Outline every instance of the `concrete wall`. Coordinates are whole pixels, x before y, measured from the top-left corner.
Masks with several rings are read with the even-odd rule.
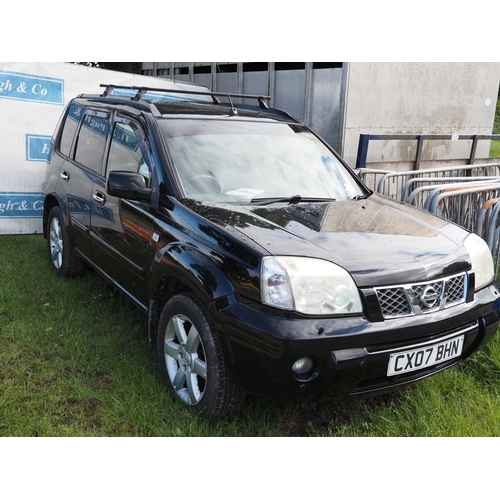
[[[344,135],[342,141],[342,155],[350,166],[355,167],[360,134],[447,134],[451,135],[491,134],[493,125],[500,80],[500,63],[371,63],[357,62],[349,63],[344,118]],[[416,152],[416,141],[372,141],[369,148],[367,162],[376,162],[380,168],[410,169]],[[422,160],[436,166],[440,161],[461,163],[470,156],[471,141],[427,141],[422,152]],[[489,141],[479,141],[476,158],[487,158],[490,145]]]

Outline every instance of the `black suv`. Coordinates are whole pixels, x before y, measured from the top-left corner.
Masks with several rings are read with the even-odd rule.
[[[218,417],[238,408],[247,392],[296,401],[316,399],[327,393],[354,395],[381,391],[419,380],[451,366],[473,353],[498,327],[499,296],[489,249],[480,238],[447,221],[372,193],[326,143],[285,112],[268,108],[266,98],[259,97],[256,105],[235,105],[232,101],[243,96],[228,95],[229,102],[221,102],[218,94],[196,90],[179,94],[146,88],[107,86],[102,95],[81,95],[69,103],[56,130],[46,182],[43,223],[50,261],[57,275],[78,276],[88,263],[148,314],[149,341],[158,348],[160,371],[168,389],[185,403],[208,417]]]

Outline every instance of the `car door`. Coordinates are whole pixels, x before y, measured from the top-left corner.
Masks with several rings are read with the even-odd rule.
[[[93,186],[91,205],[91,227],[93,243],[93,258],[96,265],[120,288],[141,307],[146,308],[146,287],[147,269],[152,257],[152,242],[154,210],[150,203],[133,201],[109,195],[106,191],[107,176],[113,171],[123,171],[139,173],[144,176],[147,186],[151,185],[152,164],[145,135],[138,122],[122,116],[116,116],[104,176],[100,176]]]
[[[90,236],[90,216],[92,188],[97,175],[101,174],[104,154],[109,126],[110,113],[87,109],[83,106],[72,105],[68,111],[60,142],[60,151],[66,158],[61,166],[58,190],[66,201],[66,210],[69,216],[71,229],[76,249],[88,259],[92,260],[92,246]]]

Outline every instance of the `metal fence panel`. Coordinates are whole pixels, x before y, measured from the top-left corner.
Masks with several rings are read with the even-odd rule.
[[[465,185],[458,187],[443,187],[435,190],[426,205],[427,210],[432,213],[438,215],[471,231],[475,232],[476,228],[476,222],[481,208],[487,202],[492,199],[500,197],[500,183],[492,183],[487,186],[471,187],[467,188]]]
[[[355,172],[359,177],[368,187],[374,191],[377,191],[377,186],[379,182],[385,175],[391,173],[395,172],[391,170],[384,170],[364,168],[362,169],[354,169]]]
[[[402,202],[427,210],[433,196],[442,190],[463,188],[465,187],[469,188],[481,186],[493,183],[500,183],[500,177],[476,177],[474,178],[453,178],[453,183],[451,183],[449,178],[445,179],[437,179],[433,178],[423,179],[418,179],[418,184],[423,184],[411,190],[407,196],[404,187],[403,190]]]
[[[500,176],[500,163],[485,163],[487,164],[453,166],[434,169],[428,169],[416,171],[396,172],[387,173],[379,180],[375,190],[379,193],[402,202],[403,194],[403,189],[405,185],[410,179],[419,178],[423,178],[464,177],[469,176],[473,177],[486,176]]]

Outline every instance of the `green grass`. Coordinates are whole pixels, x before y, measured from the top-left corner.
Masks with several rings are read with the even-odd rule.
[[[491,140],[490,152],[489,158],[500,158],[500,141],[496,140],[492,141]]]
[[[198,417],[170,398],[160,379],[155,350],[148,345],[146,318],[94,273],[90,272],[81,278],[70,280],[59,278],[52,273],[47,259],[45,240],[40,236],[0,236],[0,257],[2,264],[0,276],[0,436],[270,436],[500,436],[500,339],[498,335],[470,359],[460,365],[405,389],[386,395],[344,402],[327,399],[318,403],[314,409],[304,409],[249,396],[237,414],[215,422]]]

